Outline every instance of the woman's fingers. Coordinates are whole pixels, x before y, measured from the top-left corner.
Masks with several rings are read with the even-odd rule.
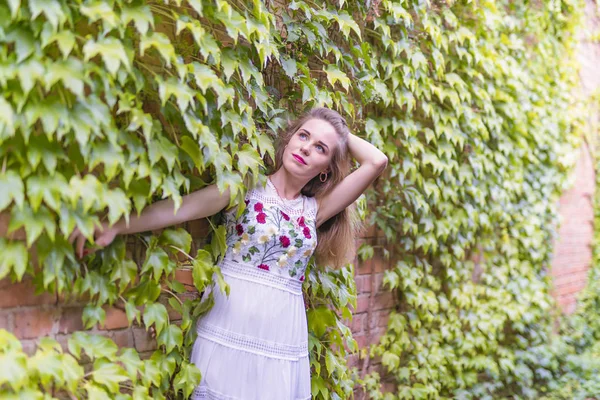
[[[76,226],[75,228],[69,237],[68,241],[69,241],[72,245],[74,241],[80,233],[79,229]]]
[[[76,248],[77,250],[77,254],[79,255],[79,259],[83,257],[83,250],[86,240],[85,236],[82,234],[81,233],[77,239],[77,244]]]

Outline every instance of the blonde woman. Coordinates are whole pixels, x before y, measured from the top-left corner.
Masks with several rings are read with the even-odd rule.
[[[279,142],[275,160],[276,171],[267,178],[266,185],[252,188],[247,193],[244,213],[237,219],[235,208],[224,211],[228,249],[219,266],[230,288],[230,296],[214,291],[214,307],[199,319],[197,326],[198,334],[190,360],[202,371],[202,381],[192,395],[192,399],[294,400],[311,398],[311,391],[307,323],[302,291],[305,270],[309,259],[315,252],[318,263],[340,267],[352,256],[357,223],[352,204],[386,167],[388,157],[369,143],[351,134],[343,117],[335,111],[325,108],[315,108],[291,124]],[[110,244],[116,235],[152,230],[213,215],[225,209],[229,203],[229,192],[222,193],[213,185],[184,196],[182,205],[175,215],[172,200],[160,201],[146,208],[139,217],[132,217],[128,225],[123,220],[96,232],[96,244],[101,247]],[[71,239],[77,241],[77,254],[82,255],[85,238],[76,232]],[[359,162],[360,167],[350,174],[351,156]]]

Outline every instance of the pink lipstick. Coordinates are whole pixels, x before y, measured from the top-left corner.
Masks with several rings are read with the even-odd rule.
[[[294,154],[291,155],[300,163],[304,165],[308,165],[307,164],[304,159],[301,156]]]

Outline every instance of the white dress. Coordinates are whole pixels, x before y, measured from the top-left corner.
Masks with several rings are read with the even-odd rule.
[[[315,199],[303,196],[293,200],[287,200],[279,197],[273,184],[268,179],[265,187],[259,186],[249,191],[246,197],[246,209],[239,219],[235,219],[236,209],[224,213],[227,232],[227,252],[220,264],[221,271],[230,288],[229,298],[218,289],[212,290],[215,302],[212,309],[199,319],[197,327],[198,337],[193,348],[191,360],[202,372],[201,384],[193,391],[191,399],[240,400],[303,400],[311,398],[310,368],[308,354],[308,333],[305,307],[302,290],[306,265],[316,246],[316,222],[317,204]]]

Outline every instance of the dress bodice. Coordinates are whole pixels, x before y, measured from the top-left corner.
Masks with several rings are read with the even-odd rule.
[[[236,219],[236,208],[224,213],[227,232],[226,238],[227,250],[223,261],[241,264],[272,274],[304,281],[304,272],[317,244],[316,222],[317,206],[316,199],[302,195],[293,200],[283,199],[279,196],[273,183],[268,179],[264,187],[260,184],[248,191],[245,201],[246,207],[240,217]]]

